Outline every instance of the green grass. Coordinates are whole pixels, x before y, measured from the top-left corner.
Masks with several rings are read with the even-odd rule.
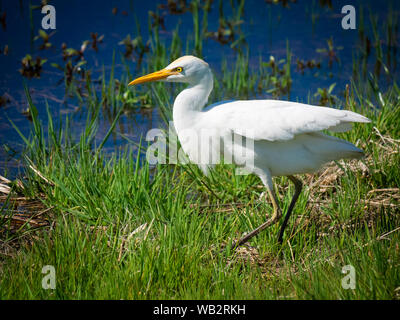
[[[67,89],[77,97],[82,108],[87,108],[87,121],[78,139],[75,135],[73,119],[54,119],[48,111],[48,126],[44,128],[26,88],[32,123],[31,135],[24,138],[24,179],[11,182],[13,193],[0,199],[0,299],[400,299],[400,233],[399,198],[400,172],[400,125],[400,90],[393,81],[387,90],[380,89],[377,75],[366,72],[365,76],[354,67],[353,81],[345,98],[336,97],[336,106],[360,112],[372,120],[372,124],[356,124],[351,132],[336,134],[356,144],[366,151],[365,160],[333,163],[316,174],[300,176],[305,186],[289,222],[282,246],[277,243],[279,224],[264,231],[235,253],[230,250],[231,242],[262,223],[272,211],[271,204],[258,200],[263,189],[258,177],[234,175],[232,166],[219,166],[206,178],[195,165],[159,165],[152,168],[143,157],[147,144],[128,147],[111,155],[102,149],[114,131],[122,112],[134,106],[149,105],[159,107],[164,120],[171,120],[171,100],[182,87],[157,84],[151,85],[151,93],[144,93],[135,88],[128,94],[127,84],[131,77],[127,64],[122,60],[125,70],[120,83],[113,78],[117,56],[113,54],[110,77],[103,75],[100,87],[96,89],[87,77],[81,92],[78,83],[72,82]],[[276,92],[278,97],[290,95],[292,53],[288,42],[286,58],[273,64],[260,61],[258,68],[249,68],[249,51],[239,50],[232,65],[225,61],[222,65],[229,77],[216,72],[213,102],[231,96],[253,97],[260,90]],[[150,50],[142,67],[142,73],[164,67],[170,59],[183,54],[177,27],[173,34],[170,51],[161,42],[156,25],[150,32]],[[200,35],[207,27],[207,11],[196,2],[193,11],[194,39],[186,41],[186,53],[202,51],[204,38]],[[287,178],[275,178],[283,212],[288,208],[294,189]],[[56,273],[56,290],[43,290],[41,269],[46,265],[54,265]],[[356,270],[356,288],[347,290],[342,287],[342,267],[351,264]],[[97,133],[101,117],[107,117],[111,125],[99,141]],[[21,211],[27,211],[31,216],[16,228],[11,228],[21,216]],[[377,41],[382,37],[374,23],[374,32]],[[234,13],[238,21],[242,11]],[[378,57],[383,64],[384,52]],[[40,227],[32,221],[43,221]]]

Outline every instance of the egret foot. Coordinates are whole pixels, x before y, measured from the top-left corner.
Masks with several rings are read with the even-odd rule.
[[[264,223],[237,241],[235,241],[232,245],[232,249],[234,250],[241,245],[242,245],[248,241],[266,228],[276,223],[281,217],[282,216],[281,211],[278,205],[278,201],[275,193],[273,189],[272,182],[271,184],[267,184],[267,190],[272,202],[274,211],[273,212],[272,217],[269,219]]]
[[[253,237],[269,226],[275,224],[282,216],[280,208],[279,209],[277,198],[271,183],[267,184],[267,189],[273,205],[274,211],[272,217],[264,223],[237,241],[232,244],[232,249],[236,249],[238,246],[242,245],[248,241]],[[302,181],[293,176],[288,176],[289,179],[294,183],[295,187],[295,192],[293,196],[284,220],[281,226],[278,238],[278,241],[281,245],[282,243],[284,231],[286,227],[291,214],[301,192],[302,188]]]
[[[284,219],[283,223],[282,223],[278,238],[278,242],[282,245],[284,231],[287,225],[290,216],[301,192],[302,188],[302,181],[293,176],[288,176],[289,179],[294,183],[295,187],[295,192],[293,196],[287,212]]]

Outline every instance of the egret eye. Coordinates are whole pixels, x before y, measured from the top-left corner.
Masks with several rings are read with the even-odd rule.
[[[178,72],[182,72],[183,70],[183,68],[181,67],[177,67],[175,70]]]

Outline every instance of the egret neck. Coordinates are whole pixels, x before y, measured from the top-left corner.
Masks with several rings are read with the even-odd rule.
[[[192,128],[194,123],[198,121],[203,112],[202,111],[208,100],[208,98],[213,88],[213,77],[212,73],[208,68],[208,72],[204,73],[201,78],[195,78],[193,82],[189,82],[189,86],[179,93],[175,100],[173,107],[173,119],[175,128],[177,132],[187,128]]]

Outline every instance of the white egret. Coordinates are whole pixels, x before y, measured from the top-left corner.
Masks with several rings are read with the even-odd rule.
[[[162,70],[135,79],[128,85],[134,85],[151,81],[181,82],[189,85],[176,97],[173,107],[173,123],[183,149],[191,161],[198,164],[206,174],[213,163],[202,163],[199,157],[205,152],[204,145],[208,148],[208,139],[201,149],[193,140],[188,139],[186,132],[190,130],[198,133],[203,130],[211,130],[214,140],[219,140],[228,134],[249,139],[251,148],[235,141],[232,145],[228,144],[217,144],[218,152],[226,156],[230,156],[234,163],[243,162],[243,153],[245,158],[244,166],[247,170],[259,176],[267,190],[273,206],[273,214],[267,221],[234,243],[234,248],[244,243],[267,227],[277,222],[282,215],[273,187],[272,176],[286,176],[295,184],[295,192],[281,227],[278,239],[281,243],[285,227],[302,188],[302,183],[294,174],[310,173],[316,171],[326,162],[347,158],[361,158],[364,152],[347,141],[321,133],[325,129],[338,132],[350,130],[352,122],[369,123],[369,119],[354,112],[279,100],[241,100],[216,103],[204,109],[213,88],[213,76],[208,64],[201,59],[193,56],[184,56],[174,61]]]

